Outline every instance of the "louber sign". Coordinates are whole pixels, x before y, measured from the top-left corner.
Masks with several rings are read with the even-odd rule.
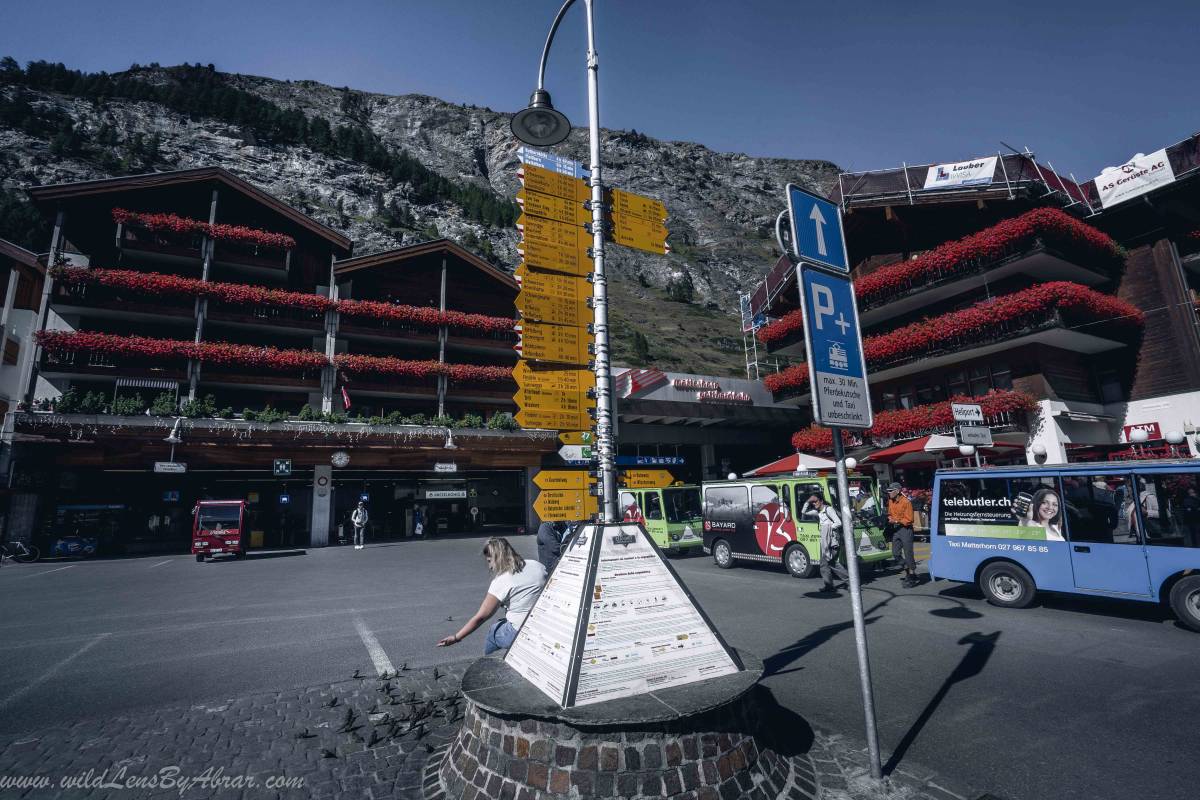
[[[1158,187],[1173,182],[1175,177],[1165,149],[1146,155],[1139,154],[1122,166],[1107,168],[1094,180],[1102,207],[1106,209],[1114,205],[1149,192]]]
[[[947,187],[991,184],[997,163],[997,156],[991,156],[963,162],[936,165],[929,167],[923,189],[934,189]]]

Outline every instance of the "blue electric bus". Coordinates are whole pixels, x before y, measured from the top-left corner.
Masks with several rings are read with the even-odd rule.
[[[1093,595],[1168,604],[1183,624],[1200,632],[1200,462],[1179,460],[940,470],[936,475],[932,497],[930,573],[932,577],[977,583],[989,603],[1018,609],[1029,605],[1040,590]]]

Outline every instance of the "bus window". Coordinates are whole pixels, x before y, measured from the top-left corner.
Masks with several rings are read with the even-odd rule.
[[[778,493],[776,485],[753,485],[751,488],[751,512],[756,515],[764,507],[773,504],[777,506],[781,504],[781,499]]]
[[[643,499],[645,506],[645,518],[648,520],[663,520],[663,513],[660,498],[658,492],[651,491],[644,494]]]
[[[850,478],[847,482],[853,512],[877,513],[874,492],[875,481],[870,478]],[[831,481],[829,486],[831,501],[836,507],[839,503],[836,483]]]
[[[1132,515],[1133,507],[1131,500],[1130,480],[1128,474],[1094,474],[1083,476],[1066,476],[1062,482],[1064,512],[1067,520],[1067,532],[1071,541],[1101,544],[1138,544],[1137,521]]]
[[[1139,488],[1138,496],[1141,514],[1146,526],[1147,544],[1153,546],[1200,548],[1200,475],[1194,472],[1158,473],[1137,476]]]
[[[809,484],[795,484],[795,496],[800,509],[800,516],[803,521],[815,522],[819,513],[808,501],[814,494],[825,501],[826,497],[821,484],[817,483]]]
[[[637,498],[632,492],[623,491],[619,493],[619,507],[624,521],[640,521],[642,517]]]
[[[700,519],[702,515],[700,505],[700,489],[692,487],[687,488],[668,488],[663,491],[668,522],[679,523]]]
[[[746,486],[724,486],[705,489],[705,517],[720,520],[736,521],[741,517],[746,516],[749,509],[748,492]]]

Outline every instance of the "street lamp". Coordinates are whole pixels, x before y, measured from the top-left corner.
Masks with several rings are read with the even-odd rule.
[[[182,439],[179,433],[180,426],[182,421],[182,417],[177,417],[169,434],[163,441],[171,445],[169,462],[174,462],[175,445],[182,443]]]
[[[592,221],[593,295],[595,349],[594,370],[596,377],[596,444],[602,488],[601,521],[606,524],[617,523],[615,444],[612,428],[612,404],[610,388],[610,365],[607,290],[604,260],[604,200],[600,156],[598,60],[595,44],[593,0],[584,0],[587,24],[587,51],[590,176]],[[565,13],[575,0],[566,0],[559,10],[547,35],[539,65],[537,83],[528,107],[513,117],[509,127],[518,140],[534,146],[551,146],[564,140],[570,132],[570,123],[564,115],[553,108],[549,94],[544,88],[545,67],[552,42]]]

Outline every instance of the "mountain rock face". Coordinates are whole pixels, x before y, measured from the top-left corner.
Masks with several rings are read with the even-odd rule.
[[[772,226],[784,203],[783,187],[790,181],[825,193],[836,179],[837,167],[829,162],[786,160],[714,152],[696,143],[656,140],[635,132],[602,130],[605,183],[659,199],[668,208],[671,255],[656,256],[613,245],[608,249],[616,356],[619,361],[681,371],[736,375],[743,371],[744,359],[736,293],[752,288],[778,256]],[[79,140],[67,149],[52,142],[52,134],[0,122],[0,186],[10,189],[141,172],[220,165],[353,238],[356,256],[440,236],[452,238],[511,271],[517,264],[518,230],[479,222],[452,201],[416,197],[412,185],[361,161],[294,143],[277,144],[250,127],[211,117],[195,118],[157,102],[79,96],[67,91],[6,85],[0,70],[0,100],[19,96],[42,116],[72,123]],[[224,84],[331,125],[368,128],[389,150],[405,151],[435,173],[460,185],[475,185],[509,201],[519,189],[517,143],[509,129],[510,114],[451,104],[429,96],[369,94],[315,83],[216,73]],[[181,79],[173,69],[137,68],[123,75],[161,86]],[[587,162],[587,132],[578,128],[555,151]]]

